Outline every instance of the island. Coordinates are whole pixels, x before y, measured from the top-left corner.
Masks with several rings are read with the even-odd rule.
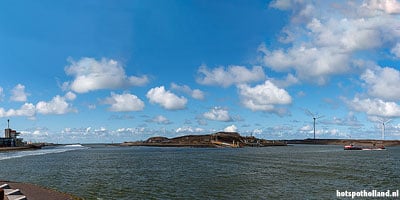
[[[284,141],[278,140],[272,140],[260,139],[253,136],[242,136],[236,132],[217,132],[217,133],[201,135],[186,135],[178,137],[170,138],[159,136],[155,137],[151,137],[144,141],[126,142],[119,144],[119,146],[142,146],[165,147],[201,147],[212,148],[225,147],[230,148],[253,147],[281,146],[285,146],[288,144]]]

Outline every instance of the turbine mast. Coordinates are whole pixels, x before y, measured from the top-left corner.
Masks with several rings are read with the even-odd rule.
[[[315,143],[316,135],[316,119],[318,119],[323,117],[325,116],[318,116],[318,115],[311,112],[307,109],[306,110],[306,111],[309,115],[313,117],[313,139]]]
[[[385,130],[385,123],[389,123],[387,122],[391,121],[391,119],[385,121],[383,120],[381,120],[382,124],[382,134],[381,132],[382,142],[384,140]]]

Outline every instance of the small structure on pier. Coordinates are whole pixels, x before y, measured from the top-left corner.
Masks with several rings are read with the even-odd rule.
[[[17,138],[18,135],[20,135],[20,132],[17,132],[17,131],[10,128],[9,123],[10,120],[8,118],[7,123],[8,123],[7,127],[4,132],[5,133],[5,137],[0,137],[0,147],[12,147],[23,146],[23,139],[21,138]]]

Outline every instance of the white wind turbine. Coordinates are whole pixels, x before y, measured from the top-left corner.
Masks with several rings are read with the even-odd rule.
[[[383,119],[381,120],[377,120],[382,123],[382,134],[381,132],[382,136],[382,142],[384,140],[385,130],[385,123],[387,123],[391,121],[391,119],[389,119],[385,121]]]
[[[309,115],[313,117],[313,134],[314,138],[313,138],[315,142],[316,137],[315,139],[316,131],[316,119],[319,119],[325,117],[323,116],[319,116],[316,112],[315,114],[310,111],[306,109],[306,111]]]

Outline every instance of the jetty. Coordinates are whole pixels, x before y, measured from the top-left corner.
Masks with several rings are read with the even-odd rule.
[[[279,146],[285,146],[288,144],[284,141],[272,140],[260,139],[253,136],[242,136],[236,132],[217,132],[217,133],[202,135],[186,135],[178,137],[173,138],[169,138],[160,136],[155,137],[151,137],[144,141],[128,142],[124,142],[118,146],[143,146],[166,147],[195,147],[218,148],[224,147],[227,148],[256,147]]]

